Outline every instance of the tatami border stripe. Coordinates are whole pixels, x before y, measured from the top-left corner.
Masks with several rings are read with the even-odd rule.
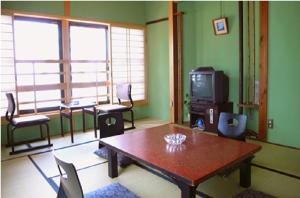
[[[173,180],[167,176],[160,173],[152,169],[137,162],[134,163],[134,164],[141,168],[146,170],[151,173],[164,179],[176,185],[178,185],[173,181],[175,180]],[[212,197],[202,192],[196,190],[196,194],[204,198],[212,198]]]
[[[32,158],[29,154],[28,157],[33,164],[43,177],[52,188],[55,192],[59,192],[58,191],[59,188],[53,180],[47,177],[41,169]]]
[[[89,166],[77,169],[76,170],[77,172],[80,171],[90,168],[96,166],[103,164],[108,163],[108,161],[104,161],[104,162],[97,163],[92,165],[89,165]],[[57,175],[49,177],[51,179],[55,178],[60,176],[61,175]],[[64,173],[63,175],[65,175]]]
[[[63,149],[72,147],[86,144],[93,142],[100,141],[96,139],[97,140],[92,140],[85,142],[80,143],[72,145],[64,146],[66,147],[61,147],[53,149],[53,148],[49,150],[37,152],[36,153],[28,154],[23,155],[12,158],[8,158],[8,159],[1,160],[1,162],[3,162],[11,160],[20,158],[30,156],[28,155],[32,156],[42,154],[49,152],[50,152]]]
[[[258,164],[252,163],[251,164],[251,165],[259,168],[267,170],[273,172],[283,175],[297,179],[299,179],[300,181],[300,177],[296,175],[291,174],[284,172],[274,169],[263,166]]]
[[[60,175],[53,176],[48,178],[34,160],[31,156],[37,155],[45,153],[63,149],[69,148],[86,144],[98,141],[100,140],[95,139],[97,140],[92,140],[72,145],[70,145],[54,149],[44,151],[30,154],[7,159],[0,161],[3,162],[24,157],[28,157],[33,164],[41,174],[43,177],[52,188],[55,192],[58,192],[59,187],[57,185],[54,181],[53,178],[57,177]],[[252,166],[267,170],[273,172],[300,180],[300,177],[296,175],[291,174],[274,169],[263,166],[258,164],[252,163],[251,164]],[[134,163],[138,166],[152,173],[153,174],[158,176],[174,184],[175,184],[173,180],[166,176],[154,170],[139,163]],[[106,161],[99,163],[85,167],[79,169],[76,171],[79,171],[96,166],[103,164],[108,162],[109,161]],[[206,198],[210,198],[212,197],[208,195],[199,191],[196,191],[196,194],[202,197]]]

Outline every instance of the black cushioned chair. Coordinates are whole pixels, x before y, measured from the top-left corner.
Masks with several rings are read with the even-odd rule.
[[[116,85],[116,95],[118,99],[118,104],[112,104],[99,105],[93,108],[85,108],[83,112],[86,113],[93,115],[94,119],[94,123],[95,137],[97,137],[97,117],[104,113],[108,113],[119,112],[123,113],[124,112],[128,112],[128,110],[131,114],[131,119],[129,120],[123,118],[123,120],[131,123],[131,127],[125,128],[124,130],[134,129],[135,128],[134,121],[134,114],[133,109],[132,109],[134,104],[131,95],[131,84],[120,84]],[[129,102],[129,105],[123,105],[122,102]]]
[[[7,141],[8,145],[11,145],[12,149],[13,150],[9,153],[12,154],[16,154],[22,152],[31,151],[31,150],[43,148],[53,146],[50,142],[49,126],[48,123],[50,119],[46,116],[42,115],[27,116],[14,118],[14,114],[16,109],[14,98],[12,93],[6,93],[6,96],[8,100],[8,108],[5,116],[7,121],[8,121],[7,128]],[[41,139],[43,139],[42,130],[42,125],[46,125],[47,131],[48,144],[44,145],[34,146],[36,147],[31,147],[27,149],[17,150],[16,152],[14,146],[20,144],[25,142],[23,142],[15,143],[14,138],[14,131],[18,128],[26,127],[31,126],[37,126],[35,125],[40,125],[40,129]],[[10,126],[12,126],[11,130],[10,131]]]
[[[138,198],[138,196],[137,196],[131,192],[125,187],[118,183],[114,183],[104,187],[95,191],[84,194],[82,188],[81,184],[74,165],[72,163],[68,163],[63,161],[56,156],[54,156],[60,173],[60,185],[59,190],[57,196],[57,198]],[[63,176],[61,168],[65,171],[66,175],[64,175]]]
[[[245,128],[246,130],[247,117],[246,115],[236,114],[221,112],[219,117],[218,128],[218,136],[229,138],[241,141],[245,141],[246,135]],[[223,177],[226,177],[232,172],[241,166],[241,164],[237,164],[230,167],[228,168],[219,174]]]
[[[247,117],[246,115],[235,114],[229,113],[221,112],[219,117],[218,128],[218,135],[220,136],[238,140],[243,141],[245,141],[246,134],[245,129],[246,129]],[[239,123],[235,124],[236,120]]]
[[[124,134],[124,126],[123,117],[121,112],[114,112],[112,113],[105,114],[99,116],[98,120],[100,132],[100,139],[103,138]],[[121,154],[118,154],[118,164],[122,167],[124,168],[133,163],[133,160]],[[99,149],[95,151],[95,154],[103,158],[108,159],[107,148],[102,145],[101,145],[99,141]]]

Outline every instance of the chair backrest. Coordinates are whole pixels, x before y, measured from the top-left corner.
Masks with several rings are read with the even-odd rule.
[[[116,95],[119,101],[120,104],[121,102],[121,100],[130,101],[130,102],[133,107],[133,103],[131,95],[131,84],[125,83],[127,84],[117,84],[116,87]]]
[[[8,102],[8,106],[6,114],[6,120],[9,122],[11,122],[13,118],[15,111],[16,107],[13,95],[12,93],[6,93],[6,95]]]
[[[104,114],[99,116],[98,119],[99,126],[100,132],[100,138],[110,137],[112,136],[124,134],[124,124],[123,117],[121,112],[114,112],[112,113]]]
[[[247,116],[245,115],[236,114],[221,112],[219,117],[218,128],[218,134],[219,136],[226,137],[230,138],[244,141],[245,139],[245,132],[247,120]],[[235,122],[238,122],[236,125]]]
[[[55,155],[54,155],[60,174],[60,188],[59,192],[62,192],[63,190],[64,195],[68,198],[82,198],[84,197],[82,187],[79,180],[76,170],[73,164],[65,162],[60,159]],[[62,174],[61,168],[65,171],[66,175],[66,176]],[[58,197],[63,197],[65,196],[60,196],[60,194],[58,194]]]

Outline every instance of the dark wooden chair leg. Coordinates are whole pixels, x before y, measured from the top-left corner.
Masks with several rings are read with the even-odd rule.
[[[71,109],[70,114],[70,126],[71,138],[71,142],[74,143],[73,130],[73,114]]]
[[[39,125],[40,129],[40,133],[41,139],[45,138],[43,136],[43,132],[42,125]]]
[[[132,128],[135,128],[134,121],[134,115],[133,110],[129,110],[131,111],[131,116]]]
[[[93,115],[94,121],[94,132],[95,134],[94,133],[96,139],[97,137],[97,112],[95,108],[94,109]]]
[[[50,140],[50,136],[49,127],[48,123],[45,123],[47,131],[47,133],[48,145],[50,145],[51,144]]]
[[[86,130],[85,123],[85,112],[83,108],[82,110],[82,114],[83,128],[83,132],[87,131]]]
[[[14,146],[14,132],[16,128],[14,127],[11,131],[11,139],[10,143],[12,148],[12,153],[16,152],[15,151]]]
[[[7,146],[10,146],[10,124],[7,124]]]
[[[63,117],[60,109],[60,117],[61,131],[61,136],[64,136],[63,123]]]

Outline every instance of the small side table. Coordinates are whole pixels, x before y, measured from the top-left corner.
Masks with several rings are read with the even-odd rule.
[[[83,126],[83,130],[85,133],[85,116],[83,112],[84,108],[88,108],[96,106],[95,105],[95,103],[81,102],[73,102],[66,104],[62,103],[59,108],[60,112],[61,131],[61,135],[64,136],[63,123],[63,117],[67,118],[71,121],[70,122],[71,142],[74,143],[73,130],[73,111],[76,110],[81,110],[82,112]]]

